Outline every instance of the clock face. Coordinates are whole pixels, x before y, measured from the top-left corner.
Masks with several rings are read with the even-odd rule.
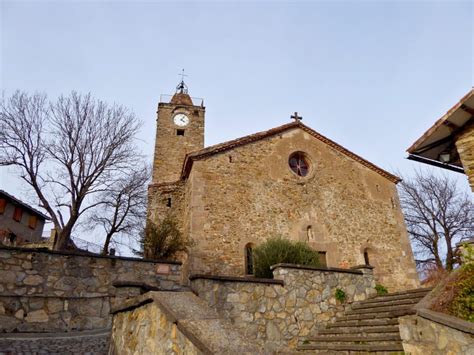
[[[173,119],[174,119],[174,123],[179,126],[184,126],[188,125],[189,121],[189,117],[182,113],[179,113],[175,115]]]

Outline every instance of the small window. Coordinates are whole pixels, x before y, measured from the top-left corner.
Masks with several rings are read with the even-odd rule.
[[[172,200],[170,196],[168,199],[167,197],[167,201],[166,205],[167,207],[171,207],[172,203]]]
[[[367,250],[364,250],[364,259],[365,265],[370,266],[370,264],[369,255]]]
[[[6,199],[0,199],[0,214],[3,214],[5,210],[6,206]]]
[[[13,215],[13,219],[18,222],[20,222],[22,217],[23,212],[21,208],[19,207],[15,207],[14,213]]]
[[[177,136],[184,136],[185,134],[185,130],[183,129],[177,129]]]
[[[37,216],[30,216],[28,220],[28,224],[29,228],[34,229],[36,228],[37,224]]]
[[[327,267],[326,251],[320,251],[318,252],[319,260],[319,265],[323,267]]]
[[[247,275],[252,275],[254,274],[253,261],[253,253],[252,246],[253,245],[249,244],[245,247],[245,270]]]
[[[310,225],[308,226],[307,227],[307,231],[306,229],[307,237],[307,241],[310,242],[314,240],[314,234],[313,236],[312,226]]]
[[[301,152],[297,152],[292,154],[289,158],[289,166],[292,171],[297,175],[301,177],[304,177],[308,175],[309,171],[309,166],[307,158],[306,158],[304,153]]]

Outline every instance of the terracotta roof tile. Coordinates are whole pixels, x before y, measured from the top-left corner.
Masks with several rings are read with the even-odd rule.
[[[269,130],[260,132],[222,143],[207,147],[203,149],[189,153],[186,157],[183,165],[182,174],[182,178],[185,179],[191,170],[193,161],[197,160],[201,160],[213,155],[233,149],[237,147],[258,141],[281,133],[292,129],[299,128],[303,130],[331,147],[383,176],[394,183],[397,183],[402,180],[398,177],[382,169],[333,141],[310,128],[299,121],[295,121]]]

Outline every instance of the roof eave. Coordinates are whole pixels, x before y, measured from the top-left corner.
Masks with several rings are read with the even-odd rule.
[[[416,152],[420,147],[423,143],[425,141],[440,127],[459,109],[461,109],[464,104],[474,95],[474,89],[472,89],[465,95],[454,105],[440,118],[436,122],[419,138],[409,147],[406,151],[411,154],[416,154]]]
[[[221,153],[235,148],[239,146],[245,145],[296,128],[300,128],[310,134],[317,139],[348,156],[396,184],[398,184],[401,180],[400,178],[388,172],[347,149],[335,142],[313,130],[299,121],[296,121],[289,124],[284,125],[265,131],[260,132],[244,137],[229,141],[229,142],[216,145],[214,150],[212,150],[212,146],[204,149],[203,153],[199,155],[199,151],[187,154],[182,169],[181,179],[184,180],[188,177],[193,165],[194,160],[200,160],[205,158],[208,156]]]

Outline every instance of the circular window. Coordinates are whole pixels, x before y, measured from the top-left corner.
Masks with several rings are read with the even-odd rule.
[[[308,175],[309,171],[309,164],[307,158],[306,158],[304,153],[300,152],[297,152],[292,154],[289,158],[289,164],[290,168],[293,172],[299,176],[304,177]]]

